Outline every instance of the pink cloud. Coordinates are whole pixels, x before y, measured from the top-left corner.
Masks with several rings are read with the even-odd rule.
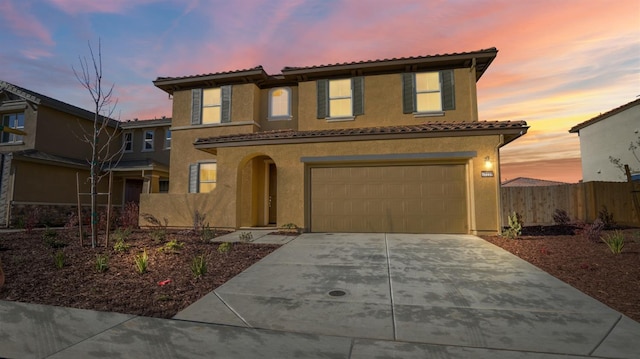
[[[22,1],[21,2],[3,1],[0,4],[0,17],[3,18],[5,23],[11,28],[14,33],[24,37],[33,38],[47,46],[53,46],[55,43],[50,32],[45,27],[30,11],[30,3]],[[30,54],[35,56],[35,51]]]
[[[46,0],[54,6],[69,14],[90,13],[120,13],[126,10],[141,5],[156,2],[159,0],[136,0],[138,1],[122,0],[96,1],[76,0]]]

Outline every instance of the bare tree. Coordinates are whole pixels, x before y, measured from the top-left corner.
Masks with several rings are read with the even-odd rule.
[[[622,172],[626,178],[626,173],[625,164],[630,168],[631,172],[636,172],[634,171],[640,170],[640,167],[634,167],[630,164],[626,164],[622,162],[620,158],[616,158],[610,155],[609,158],[610,162]],[[638,165],[640,165],[640,135],[637,140],[630,142],[628,150],[630,151],[632,155],[635,159]]]
[[[97,207],[98,184],[102,178],[108,174],[111,167],[117,164],[123,153],[122,143],[118,144],[118,122],[111,119],[118,101],[112,97],[114,85],[103,89],[103,78],[101,44],[99,39],[97,55],[95,54],[90,42],[88,43],[90,58],[79,56],[80,70],[72,67],[75,77],[90,94],[94,104],[93,132],[85,131],[81,136],[81,140],[91,146],[91,158],[87,160],[90,166],[91,225],[91,239],[92,247],[96,247],[99,219],[99,215]]]

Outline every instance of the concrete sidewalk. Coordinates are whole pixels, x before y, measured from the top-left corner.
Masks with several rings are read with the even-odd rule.
[[[473,236],[370,234],[303,234],[169,320],[0,301],[0,357],[21,358],[76,358],[99,357],[139,358],[236,358],[512,358],[637,358],[640,351],[640,324],[624,316],[503,250]]]

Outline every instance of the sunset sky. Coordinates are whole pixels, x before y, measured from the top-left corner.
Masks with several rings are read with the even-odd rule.
[[[376,59],[472,51],[493,47],[499,50],[498,56],[477,84],[480,120],[526,120],[531,127],[528,134],[501,150],[502,180],[522,176],[570,182],[581,180],[579,141],[577,135],[568,133],[569,127],[634,100],[640,95],[640,0],[530,0],[526,1],[420,0],[229,0],[220,1],[190,0],[0,0],[0,79],[86,109],[92,108],[91,98],[74,77],[71,66],[79,67],[79,56],[88,56],[88,41],[95,46],[101,38],[105,81],[115,84],[116,114],[122,120],[171,116],[171,102],[165,93],[153,86],[152,81],[158,77],[191,75],[241,69],[263,65],[268,73],[277,75],[284,66],[301,66]]]

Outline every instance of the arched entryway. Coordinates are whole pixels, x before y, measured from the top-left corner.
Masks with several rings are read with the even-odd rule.
[[[277,212],[278,203],[277,182],[277,167],[275,161],[268,156],[260,154],[258,155],[249,156],[245,163],[239,167],[239,186],[240,190],[238,194],[239,211],[238,216],[240,227],[257,227],[276,226],[278,217]]]

